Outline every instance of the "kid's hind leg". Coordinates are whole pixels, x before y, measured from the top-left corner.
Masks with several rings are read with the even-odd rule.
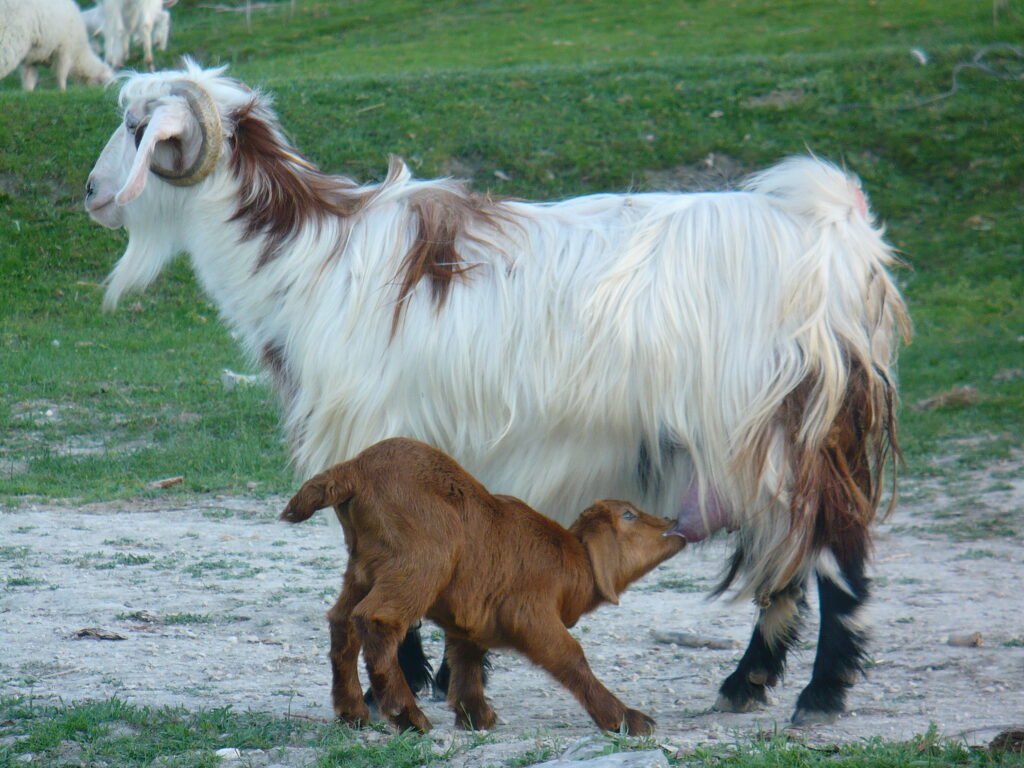
[[[401,730],[412,728],[425,732],[433,726],[420,709],[398,663],[397,654],[399,646],[411,626],[425,614],[436,598],[442,582],[436,575],[397,572],[393,574],[378,574],[373,587],[353,611],[353,621],[362,642],[364,656],[373,694],[382,715],[388,718]]]
[[[440,682],[435,683],[432,677],[433,669],[424,652],[420,634],[421,621],[409,628],[397,651],[399,665],[406,681],[413,693],[417,696],[428,686],[432,689],[432,698],[439,701],[444,700],[447,689],[447,681],[448,671],[447,662],[442,662],[445,680],[443,689],[439,689]],[[364,701],[372,708],[377,707],[372,690],[369,686],[364,692]],[[440,680],[441,671],[437,675]]]
[[[484,694],[484,661],[487,650],[469,641],[447,637],[446,642],[446,657],[450,670],[448,693],[448,701],[456,715],[455,723],[457,727],[469,730],[488,730],[493,727],[497,719]]]
[[[776,685],[784,671],[787,653],[796,640],[800,624],[800,611],[807,607],[803,587],[795,582],[772,596],[768,605],[761,609],[749,644],[735,671],[722,683],[714,709],[725,712],[748,712],[767,702],[767,689]]]
[[[330,661],[332,672],[332,700],[335,714],[338,719],[353,725],[360,726],[369,723],[369,710],[363,699],[358,678],[358,657],[361,645],[360,637],[352,621],[352,610],[366,595],[368,589],[354,584],[347,573],[345,584],[335,604],[327,613],[331,639]]]

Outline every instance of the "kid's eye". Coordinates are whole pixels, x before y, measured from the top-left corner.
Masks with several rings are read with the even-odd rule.
[[[636,514],[631,510],[627,510],[622,513],[622,518],[628,520],[636,520]]]

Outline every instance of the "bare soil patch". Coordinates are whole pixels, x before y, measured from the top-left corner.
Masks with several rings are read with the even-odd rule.
[[[117,696],[136,704],[234,707],[330,718],[325,611],[339,590],[345,552],[339,528],[322,516],[295,527],[276,521],[284,500],[206,497],[187,502],[121,502],[75,506],[36,503],[0,510],[0,618],[4,652],[0,658],[0,687],[5,695],[31,694],[37,702]],[[850,713],[834,724],[801,730],[810,743],[907,738],[936,724],[942,734],[983,744],[1003,727],[1024,725],[1024,548],[1020,538],[1024,504],[1024,462],[1019,458],[973,473],[905,481],[898,511],[879,527],[873,568],[876,587],[869,614],[873,630],[871,669],[851,693]],[[584,618],[574,630],[599,677],[627,703],[658,719],[657,741],[677,747],[785,729],[797,696],[810,675],[817,624],[811,615],[785,681],[762,711],[741,715],[710,712],[717,686],[736,664],[752,627],[753,607],[704,599],[727,550],[721,541],[683,551],[625,593],[620,607],[605,607]],[[574,700],[542,673],[510,653],[496,653],[488,691],[501,722],[490,738],[529,753],[541,735],[553,744],[593,734],[595,728]],[[675,631],[738,642],[739,648],[688,648],[656,641],[655,634]],[[424,703],[439,742],[451,744],[453,716],[442,702]],[[440,632],[424,627],[427,653],[439,660],[442,644]],[[981,633],[981,646],[951,646],[949,636]],[[123,641],[75,634],[86,628],[117,634]]]

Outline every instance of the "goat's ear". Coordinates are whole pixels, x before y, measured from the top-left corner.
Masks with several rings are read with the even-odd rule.
[[[135,131],[143,131],[141,138],[129,135],[127,140],[137,140],[137,149],[132,165],[125,182],[115,199],[116,204],[122,206],[137,198],[145,188],[154,152],[159,142],[174,138],[183,139],[186,133],[195,121],[187,103],[178,98],[156,107],[148,121],[144,121]]]
[[[581,540],[588,553],[591,563],[596,591],[606,601],[615,605],[619,604],[618,594],[616,584],[620,568],[621,551],[612,520],[604,516],[590,520],[582,534]]]

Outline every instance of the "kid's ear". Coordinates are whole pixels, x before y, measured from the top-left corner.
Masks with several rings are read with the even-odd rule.
[[[604,600],[615,605],[619,604],[616,584],[621,558],[621,551],[618,539],[613,525],[607,517],[602,516],[593,519],[581,535],[582,542],[590,558],[596,590]]]

